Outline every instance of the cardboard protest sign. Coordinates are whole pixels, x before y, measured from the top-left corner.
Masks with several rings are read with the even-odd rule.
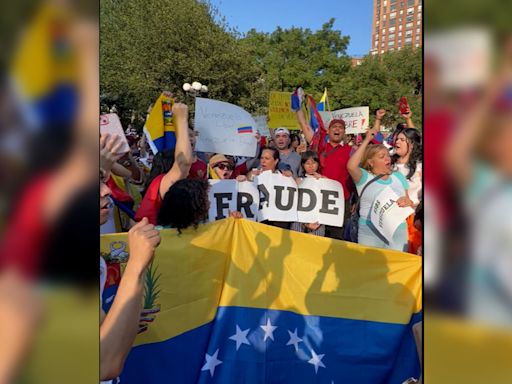
[[[256,123],[257,131],[262,135],[260,136],[270,137],[271,135],[268,127],[267,120],[267,116],[263,115],[264,116],[255,116],[254,119]]]
[[[270,92],[269,99],[269,116],[268,127],[271,128],[285,127],[289,129],[295,130],[299,129],[296,113],[291,108],[291,92]]]
[[[123,143],[119,153],[127,153],[130,149],[128,142],[124,133],[124,131],[119,118],[117,114],[113,113],[105,114],[100,115],[100,133],[120,136]]]
[[[207,152],[220,153],[229,155],[254,157],[256,154],[257,142],[255,137],[256,131],[256,123],[250,114],[243,109],[235,105],[220,101],[197,97],[195,108],[195,128],[198,133],[198,137],[196,145],[196,150],[200,152]]]
[[[321,116],[325,126],[327,127],[332,119],[341,119],[345,121],[346,125],[346,134],[355,134],[362,133],[367,131],[369,126],[369,107],[364,106],[360,107],[346,108],[330,112],[319,112]]]
[[[372,205],[370,213],[370,218],[372,223],[377,229],[386,239],[391,240],[393,237],[394,233],[400,224],[404,223],[407,217],[411,215],[415,211],[410,207],[399,207],[396,203],[399,197],[388,185],[375,199]]]
[[[209,221],[216,221],[228,217],[230,211],[238,211],[242,213],[243,217],[252,221],[256,221],[259,201],[259,193],[256,185],[251,182],[238,182],[235,180],[210,180],[211,186],[209,192],[210,209],[209,210]]]
[[[270,171],[266,171],[255,177],[254,181],[260,193],[260,200],[258,221],[269,220],[276,221],[293,222],[297,221],[296,199],[297,193],[297,186],[293,178],[284,176],[278,173],[275,174]]]
[[[343,227],[344,211],[344,206],[345,202],[342,185],[339,182],[325,178],[316,179],[311,177],[307,177],[299,184],[298,191],[297,207],[298,217],[298,221],[304,223],[313,223],[317,222],[321,224],[329,225],[339,227]]]

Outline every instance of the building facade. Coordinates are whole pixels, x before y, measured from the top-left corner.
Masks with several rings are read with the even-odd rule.
[[[399,50],[408,45],[415,47],[421,47],[422,43],[422,4],[421,0],[374,0],[373,13],[371,54],[376,55]]]

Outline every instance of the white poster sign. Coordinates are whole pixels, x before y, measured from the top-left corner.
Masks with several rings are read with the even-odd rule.
[[[298,191],[297,205],[298,221],[304,223],[313,223],[317,222],[322,224],[339,227],[343,227],[344,211],[344,206],[345,202],[342,185],[339,182],[325,178],[316,179],[312,177],[306,177],[299,186]]]
[[[120,149],[120,153],[124,153],[129,152],[130,148],[127,140],[121,123],[119,118],[117,114],[113,113],[105,114],[100,115],[100,133],[120,136],[123,143]]]
[[[269,220],[276,221],[293,222],[297,221],[296,199],[297,193],[297,186],[295,180],[291,177],[287,177],[280,174],[274,174],[270,171],[266,171],[255,177],[254,181],[260,192],[260,207],[258,221]]]
[[[410,207],[399,207],[396,202],[398,200],[399,196],[388,186],[376,197],[372,205],[370,214],[371,222],[386,239],[391,240],[396,230],[400,224],[404,223],[407,217],[411,215],[415,211]]]
[[[210,180],[209,201],[210,201],[209,216],[209,221],[214,221],[229,217],[229,212],[238,211],[242,213],[243,217],[252,221],[256,221],[259,201],[259,193],[257,187],[251,182],[238,182],[235,180]]]
[[[268,126],[267,119],[267,115],[262,115],[264,116],[255,116],[254,119],[256,123],[257,130],[260,134],[261,136],[270,137],[271,135]]]
[[[360,107],[347,108],[334,111],[330,112],[319,112],[325,125],[326,129],[332,119],[341,119],[345,121],[346,125],[346,134],[355,134],[362,133],[367,131],[369,126],[369,106],[364,106]]]
[[[200,152],[205,152],[220,153],[229,155],[255,157],[256,153],[257,144],[255,136],[256,132],[256,123],[251,115],[243,109],[235,105],[220,101],[197,97],[195,107],[195,128],[198,133],[198,137],[196,145],[196,150]]]

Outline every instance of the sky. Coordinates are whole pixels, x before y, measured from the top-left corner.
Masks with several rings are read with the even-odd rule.
[[[321,26],[331,18],[336,18],[334,29],[341,31],[342,35],[349,35],[351,39],[346,53],[351,56],[362,56],[367,54],[371,48],[372,18],[373,0],[324,0],[320,1],[310,0],[209,0],[218,9],[221,15],[225,17],[229,26],[234,27],[240,32],[244,33],[253,28],[260,32],[273,32],[278,25],[285,29],[292,27],[308,28],[314,31],[321,29]]]

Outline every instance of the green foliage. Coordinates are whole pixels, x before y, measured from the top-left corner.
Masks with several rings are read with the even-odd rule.
[[[261,33],[253,29],[244,35],[229,27],[216,9],[209,2],[193,0],[101,0],[100,5],[101,18],[100,53],[101,89],[104,101],[110,105],[115,103],[124,124],[134,114],[138,129],[143,124],[146,111],[162,90],[170,90],[193,108],[193,100],[187,98],[181,88],[184,82],[198,81],[209,86],[208,97],[236,104],[255,114],[266,114],[269,91],[290,91],[300,85],[318,101],[327,87],[331,109],[354,106],[369,105],[372,111],[382,107],[390,111],[383,124],[390,125],[402,120],[398,115],[397,102],[401,96],[407,96],[414,114],[413,119],[418,125],[421,120],[421,51],[408,49],[378,57],[367,57],[362,65],[352,69],[350,58],[345,54],[350,38],[333,28],[335,19],[330,19],[317,31],[300,28],[283,29],[279,27],[272,33]]]

